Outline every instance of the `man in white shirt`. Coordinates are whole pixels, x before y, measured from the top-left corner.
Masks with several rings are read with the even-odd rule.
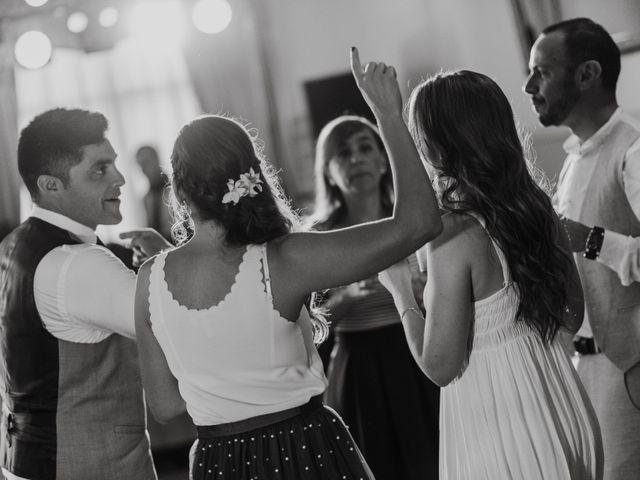
[[[116,154],[106,136],[107,120],[102,114],[83,110],[54,109],[37,116],[21,133],[18,148],[19,171],[35,203],[32,215],[0,243],[0,391],[3,409],[0,446],[3,473],[8,479],[55,480],[126,478],[140,480],[156,480],[146,428],[142,387],[138,370],[133,315],[135,275],[101,244],[94,231],[98,224],[117,224],[120,220],[120,189],[125,181],[115,164]]]
[[[554,200],[570,239],[583,285],[586,305],[584,322],[574,342],[580,356],[578,372],[594,406],[601,427],[605,459],[605,480],[637,478],[640,467],[640,123],[625,114],[617,103],[615,91],[620,69],[620,51],[604,28],[589,19],[579,18],[558,23],[544,29],[532,48],[529,65],[530,74],[524,86],[543,125],[568,126],[574,134],[563,144],[567,154]]]

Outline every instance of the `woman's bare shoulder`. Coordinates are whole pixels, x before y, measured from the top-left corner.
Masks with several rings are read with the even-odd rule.
[[[453,212],[447,212],[442,215],[443,232],[431,242],[434,247],[441,246],[446,244],[455,245],[455,248],[472,247],[480,240],[486,237],[486,233],[478,221],[470,215]]]

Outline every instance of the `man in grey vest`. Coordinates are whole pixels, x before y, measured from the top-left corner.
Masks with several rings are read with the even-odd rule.
[[[620,51],[604,28],[589,19],[577,18],[546,27],[533,45],[529,62],[530,74],[524,86],[543,125],[569,126],[573,134],[563,145],[568,155],[562,169],[555,198],[555,204],[570,238],[583,285],[586,305],[585,320],[574,342],[579,357],[578,372],[594,406],[601,427],[605,457],[605,480],[636,479],[640,471],[640,125],[618,107],[615,90],[620,70]]]
[[[35,117],[21,133],[18,148],[19,171],[35,203],[32,215],[0,243],[0,391],[3,407],[0,438],[1,466],[6,479],[49,480],[156,479],[146,427],[143,393],[138,369],[133,314],[135,274],[102,245],[94,231],[98,224],[116,224],[121,221],[119,192],[125,181],[115,164],[116,154],[106,136],[107,121],[102,114],[83,110],[54,109]]]

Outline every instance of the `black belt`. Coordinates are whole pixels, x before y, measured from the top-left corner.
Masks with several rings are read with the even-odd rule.
[[[235,422],[208,426],[197,426],[197,435],[199,439],[208,439],[240,434],[287,420],[304,413],[307,413],[322,407],[322,394],[311,398],[308,403],[285,410],[258,416]]]
[[[588,355],[600,353],[602,351],[593,338],[587,337],[576,336],[573,341],[576,352],[582,355]]]

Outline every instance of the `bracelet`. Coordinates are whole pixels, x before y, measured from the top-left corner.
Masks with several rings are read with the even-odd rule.
[[[595,260],[598,256],[600,252],[603,243],[605,231],[604,228],[597,226],[593,226],[589,232],[585,245],[584,257],[591,260]]]
[[[403,310],[400,316],[402,322],[406,313],[410,311],[414,311],[420,318],[423,318],[422,312],[417,308],[415,307],[410,307]]]

